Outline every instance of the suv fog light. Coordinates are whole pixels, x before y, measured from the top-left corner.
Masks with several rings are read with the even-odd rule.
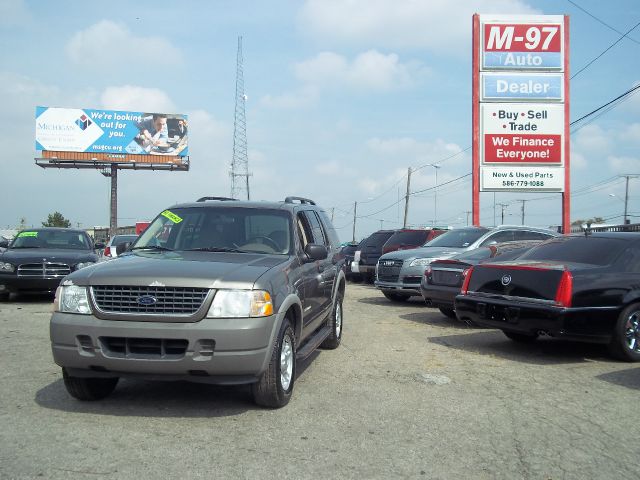
[[[273,314],[273,306],[270,294],[268,292],[260,290],[219,290],[216,294],[206,317],[223,318],[256,317],[261,317],[268,316]]]

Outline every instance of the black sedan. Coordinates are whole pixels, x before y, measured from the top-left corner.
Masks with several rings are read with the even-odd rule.
[[[0,299],[7,299],[11,292],[54,292],[63,277],[74,271],[97,262],[98,258],[94,248],[103,248],[104,245],[94,245],[92,240],[84,230],[76,229],[47,227],[25,230],[18,233],[6,251],[0,254]]]
[[[565,236],[551,239],[528,251],[515,261],[480,264],[470,268],[466,276],[460,293],[455,300],[456,315],[462,320],[468,319],[482,326],[501,329],[512,340],[523,342],[534,341],[540,334],[572,340],[605,343],[615,357],[628,361],[640,361],[640,233],[614,233],[608,232]]]
[[[543,240],[525,240],[505,242],[478,248],[461,253],[451,258],[433,261],[426,268],[421,283],[420,289],[425,302],[429,305],[437,308],[446,316],[450,318],[456,318],[454,303],[456,295],[460,293],[465,273],[471,266],[487,262],[502,260],[511,260],[517,258],[533,247],[540,244]]]

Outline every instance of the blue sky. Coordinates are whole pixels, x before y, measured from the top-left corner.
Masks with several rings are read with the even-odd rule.
[[[232,152],[237,36],[243,35],[247,128],[252,199],[279,200],[290,194],[312,198],[331,212],[343,241],[351,238],[354,201],[358,201],[357,238],[377,229],[401,227],[407,167],[439,164],[437,198],[434,194],[436,168],[424,167],[412,176],[412,195],[408,216],[411,225],[465,225],[471,206],[471,177],[443,185],[471,172],[471,36],[472,13],[570,14],[571,70],[576,72],[621,37],[566,0],[547,1],[495,0],[464,1],[326,0],[250,2],[211,1],[151,2],[146,0],[97,2],[0,0],[0,40],[3,54],[0,69],[0,100],[5,110],[0,124],[2,197],[0,228],[12,228],[25,216],[28,225],[38,225],[54,210],[83,227],[109,224],[109,181],[95,170],[43,170],[34,163],[34,106],[176,112],[190,115],[190,172],[119,172],[119,226],[150,218],[168,206],[207,195],[229,195],[229,168]],[[572,220],[597,216],[621,222],[624,206],[624,181],[619,175],[640,173],[640,93],[572,134]],[[571,119],[577,119],[640,82],[640,26],[571,81]],[[525,205],[525,223],[544,227],[561,223],[560,194],[497,193],[495,202],[505,205],[505,223],[521,223],[522,199]],[[640,3],[634,0],[606,2],[573,0],[585,10],[622,33],[640,21]],[[640,178],[631,180],[628,210],[632,221],[640,221]],[[481,194],[481,224],[494,225],[494,193]],[[500,223],[501,206],[495,208]]]

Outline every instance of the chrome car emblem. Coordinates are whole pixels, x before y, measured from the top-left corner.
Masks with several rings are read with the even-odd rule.
[[[151,306],[157,303],[157,299],[154,297],[150,295],[144,295],[137,298],[137,303],[143,306]]]
[[[394,264],[394,262],[392,261],[385,261],[384,264],[384,266],[393,266]]]
[[[512,280],[511,276],[507,274],[505,275],[503,275],[501,279],[501,284],[504,286],[506,286],[510,284]]]

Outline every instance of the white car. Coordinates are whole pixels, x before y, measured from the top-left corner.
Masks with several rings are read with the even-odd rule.
[[[114,235],[109,241],[105,249],[103,254],[106,259],[110,259],[118,257],[116,250],[117,246],[127,242],[132,243],[139,237],[136,235]]]

